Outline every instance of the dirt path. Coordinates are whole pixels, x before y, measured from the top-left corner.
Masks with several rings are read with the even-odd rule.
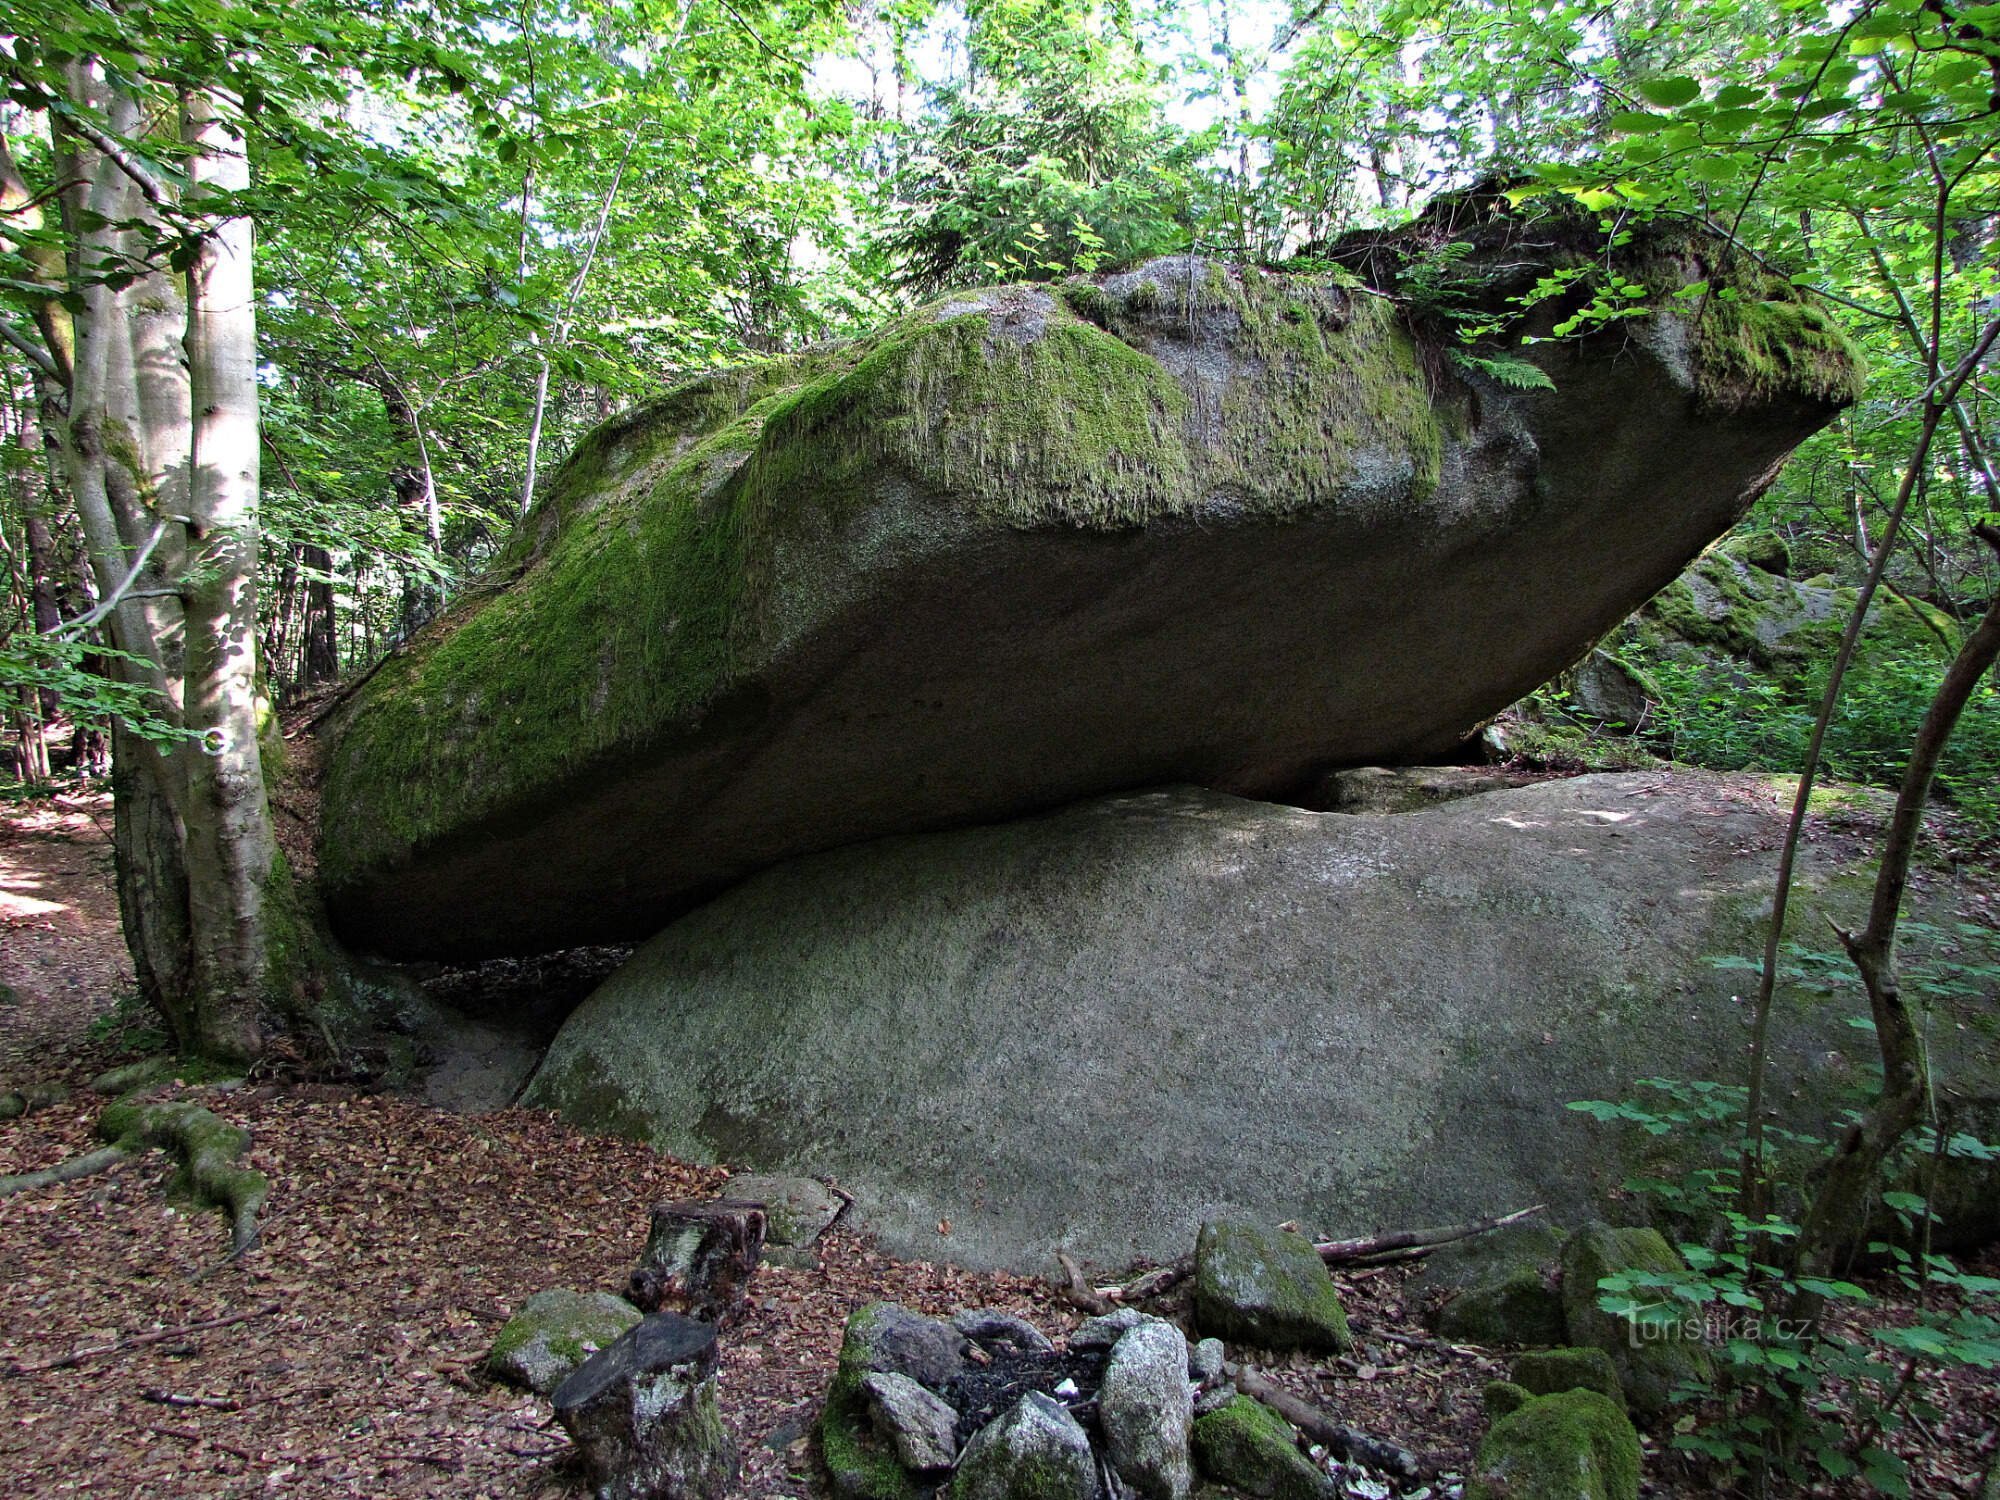
[[[110,800],[104,796],[68,797],[0,816],[0,1080],[22,1081],[25,1069],[48,1069],[52,1061],[68,1059],[88,1038],[92,1020],[108,1014],[133,981],[122,938],[112,875]]]

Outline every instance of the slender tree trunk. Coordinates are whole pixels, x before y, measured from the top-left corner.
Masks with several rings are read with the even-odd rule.
[[[304,549],[303,566],[306,573],[305,604],[303,630],[301,684],[310,687],[334,681],[339,677],[339,653],[334,588],[331,578],[332,559],[324,548],[309,546]]]
[[[260,460],[252,226],[248,217],[226,217],[202,234],[189,273],[185,346],[192,408],[189,518],[201,554],[187,593],[187,726],[201,736],[201,755],[192,756],[185,816],[186,864],[191,933],[191,1029],[208,1051],[248,1059],[263,1050],[262,1009],[274,980],[275,927],[290,914],[270,908],[278,861],[260,754],[255,632]],[[212,197],[249,188],[247,148],[207,95],[196,91],[184,100],[184,126],[190,157],[188,207],[200,213]]]

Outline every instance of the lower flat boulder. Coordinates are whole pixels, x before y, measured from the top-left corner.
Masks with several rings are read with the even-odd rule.
[[[1617,1135],[1564,1105],[1631,1096],[1637,1078],[1740,1078],[1749,1022],[1743,977],[1713,960],[1754,953],[1783,816],[1767,779],[1655,771],[1539,783],[1395,815],[1314,813],[1185,788],[1117,797],[1006,825],[894,839],[795,861],[764,873],[665,930],[571,1015],[529,1087],[526,1101],[691,1158],[836,1179],[855,1196],[857,1221],[900,1254],[1045,1271],[1058,1247],[1107,1264],[1183,1254],[1207,1218],[1295,1219],[1330,1236],[1445,1222],[1547,1202],[1556,1216],[1583,1217],[1595,1190],[1626,1175]],[[1870,1038],[1845,1024],[1863,1002],[1786,990],[1777,1022],[1775,1099],[1803,1089],[1812,1108],[1865,1077]],[[1866,903],[1865,840],[1824,830],[1808,850],[1793,932],[1820,946],[1827,911],[1853,926]],[[1940,1083],[1995,1078],[1990,1035],[1938,1019]]]

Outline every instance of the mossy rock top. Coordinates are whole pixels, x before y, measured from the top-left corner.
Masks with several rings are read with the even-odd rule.
[[[1641,1448],[1631,1423],[1619,1407],[1597,1391],[1578,1389],[1525,1401],[1497,1421],[1479,1448],[1465,1492],[1466,1500],[1638,1500]]]
[[[1273,1410],[1249,1397],[1238,1395],[1226,1404],[1195,1419],[1190,1440],[1194,1459],[1203,1477],[1235,1494],[1261,1500],[1330,1500],[1337,1492],[1336,1485],[1299,1450],[1296,1431]]]
[[[592,1355],[614,1343],[642,1319],[637,1308],[610,1293],[552,1289],[533,1294],[501,1329],[486,1359],[486,1369],[494,1378],[518,1385],[546,1398]]]
[[[1667,581],[1743,512],[1775,463],[1845,399],[1819,381],[1776,379],[1718,405],[1704,359],[1711,323],[1692,328],[1669,300],[1607,337],[1532,346],[1558,390],[1509,391],[1423,355],[1392,299],[1356,288],[1346,272],[1279,273],[1178,256],[1095,281],[963,292],[854,342],[703,377],[605,425],[580,445],[507,545],[497,571],[378,669],[329,728],[320,874],[335,925],[354,946],[395,956],[477,957],[647,936],[675,911],[777,860],[883,835],[1002,818],[1097,792],[1180,779],[1249,795],[1285,793],[1330,765],[1404,761],[1437,751],[1545,679]]]

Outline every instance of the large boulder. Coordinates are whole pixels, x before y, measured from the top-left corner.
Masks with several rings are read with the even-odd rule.
[[[1112,790],[1179,780],[1255,796],[1295,796],[1326,768],[1435,753],[1575,659],[1740,516],[1788,451],[1855,394],[1856,365],[1824,316],[1781,283],[1742,288],[1756,322],[1721,300],[1695,321],[1671,292],[1718,271],[1716,246],[1650,234],[1620,252],[1658,295],[1649,312],[1592,337],[1530,346],[1554,391],[1508,387],[1418,345],[1389,297],[1358,290],[1345,272],[1284,274],[1177,256],[1101,279],[954,294],[857,342],[702,378],[597,430],[563,467],[485,581],[378,669],[334,722],[326,762],[320,874],[335,927],[355,946],[397,956],[481,956],[647,936],[674,912],[780,859],[887,834],[993,820]],[[1479,248],[1457,268],[1487,297],[1558,247],[1566,265],[1602,247],[1594,223],[1545,220],[1528,235],[1487,201],[1446,235]],[[1411,258],[1376,253],[1348,257],[1380,286]]]
[[[526,1094],[529,1102],[689,1157],[834,1178],[855,1195],[857,1220],[899,1253],[1045,1271],[1057,1247],[1112,1265],[1182,1255],[1207,1218],[1295,1219],[1328,1236],[1457,1220],[1538,1203],[1577,1219],[1626,1174],[1620,1137],[1564,1105],[1629,1096],[1640,1077],[1739,1078],[1750,1018],[1741,976],[1710,960],[1754,953],[1783,811],[1761,780],[1659,771],[1546,782],[1389,817],[1321,814],[1184,789],[1120,797],[1009,825],[898,839],[787,863],[682,919],[644,947],[567,1021]],[[1771,1097],[1833,1112],[1830,1092],[1864,1078],[1870,1038],[1844,1024],[1865,1005],[1785,989]],[[1792,931],[1822,945],[1826,911],[1852,926],[1865,906],[1865,845],[1832,839],[1808,844]],[[1936,1026],[1941,1085],[1972,1075],[1968,1051],[2000,1045],[1982,1029]],[[1946,909],[1920,891],[1915,906],[1943,927]]]

